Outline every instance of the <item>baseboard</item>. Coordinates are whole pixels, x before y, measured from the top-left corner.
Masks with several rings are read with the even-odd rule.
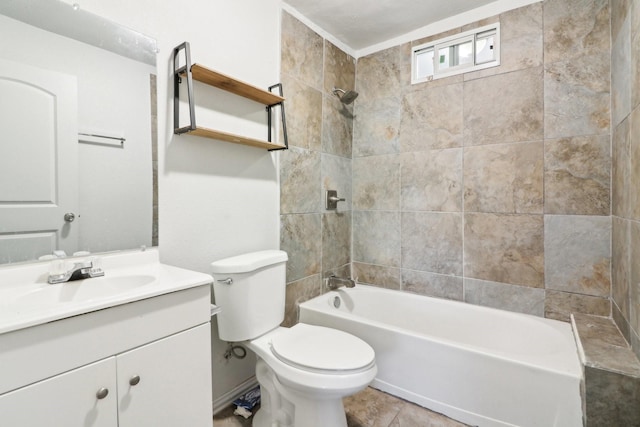
[[[213,401],[213,409],[214,415],[221,411],[231,404],[234,400],[245,392],[250,390],[255,387],[258,383],[256,378],[257,377],[253,376],[234,388],[228,392],[219,397]]]

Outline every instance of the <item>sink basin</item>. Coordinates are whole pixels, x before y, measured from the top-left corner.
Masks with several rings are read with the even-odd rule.
[[[41,287],[19,295],[12,300],[13,303],[27,306],[69,302],[77,302],[90,301],[98,299],[111,297],[138,289],[154,282],[156,278],[150,275],[128,275],[111,277],[106,276],[63,283]]]

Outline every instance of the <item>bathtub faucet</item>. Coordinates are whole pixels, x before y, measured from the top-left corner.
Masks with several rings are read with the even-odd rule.
[[[335,290],[342,286],[349,288],[355,287],[357,278],[355,280],[350,278],[343,278],[332,275],[328,277],[327,285],[330,290]]]

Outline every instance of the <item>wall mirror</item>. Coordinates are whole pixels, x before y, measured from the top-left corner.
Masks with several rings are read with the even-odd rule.
[[[156,43],[154,39],[58,0],[1,0],[0,9],[0,264],[32,261],[61,250],[68,255],[84,251],[98,253],[157,245],[157,214]]]

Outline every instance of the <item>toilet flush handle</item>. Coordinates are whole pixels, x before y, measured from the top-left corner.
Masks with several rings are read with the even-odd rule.
[[[232,285],[233,283],[233,279],[231,278],[227,278],[225,279],[218,279],[217,282],[222,283],[228,285]]]

